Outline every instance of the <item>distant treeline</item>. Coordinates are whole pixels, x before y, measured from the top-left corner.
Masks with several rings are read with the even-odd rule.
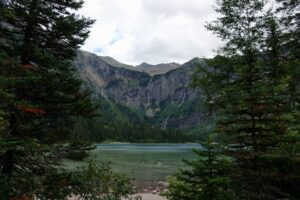
[[[77,139],[89,141],[94,142],[114,141],[123,142],[137,142],[152,143],[150,142],[159,143],[170,143],[193,142],[202,140],[206,137],[205,134],[200,134],[197,132],[193,132],[184,130],[176,129],[163,129],[159,127],[152,127],[145,123],[137,123],[135,124],[127,122],[123,122],[117,123],[118,122],[110,123],[106,123],[98,119],[90,120],[86,120],[82,119],[77,125],[75,129],[73,137]]]

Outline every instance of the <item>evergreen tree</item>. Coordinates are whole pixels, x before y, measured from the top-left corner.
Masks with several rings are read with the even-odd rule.
[[[230,190],[230,186],[231,182],[229,176],[232,165],[232,159],[221,154],[222,150],[215,144],[209,140],[206,144],[202,146],[206,149],[200,150],[194,150],[197,156],[197,160],[190,161],[184,160],[184,161],[189,169],[181,169],[179,173],[169,179],[169,186],[167,192],[162,194],[170,200],[194,200],[198,199],[209,200],[223,200],[227,199],[230,200],[234,198]]]
[[[291,112],[288,94],[288,87],[291,75],[282,59],[285,51],[283,47],[282,33],[277,19],[271,11],[265,12],[265,5],[263,0],[223,0],[218,2],[216,10],[221,16],[206,27],[219,36],[226,43],[220,51],[220,55],[213,59],[208,61],[208,66],[202,66],[194,82],[194,86],[199,86],[205,91],[207,103],[212,105],[222,117],[217,124],[216,131],[225,137],[230,149],[235,148],[231,153],[236,159],[237,168],[233,177],[236,183],[235,192],[240,199],[279,199],[290,195],[283,191],[282,180],[286,178],[281,174],[288,172],[273,164],[282,158],[278,150],[284,142],[289,130],[290,120],[288,116]]]
[[[294,61],[292,64],[295,66],[299,65],[300,49],[300,4],[299,0],[276,0],[279,4],[277,11],[281,15],[280,19],[282,27],[283,25],[285,35],[285,39],[286,41],[285,46],[288,50],[288,56],[285,58],[289,58],[289,62]]]
[[[295,153],[300,151],[300,133],[299,135],[300,127],[299,125],[300,113],[300,67],[299,69],[300,63],[300,2],[297,0],[277,0],[279,7],[277,11],[280,15],[280,24],[283,28],[284,40],[285,55],[281,57],[284,63],[290,77],[289,82],[289,86],[290,98],[292,110],[290,114],[291,122],[289,127],[290,135],[290,140],[297,141],[297,148],[290,148],[290,151]]]
[[[81,82],[75,73],[71,62],[78,48],[85,40],[89,33],[88,29],[94,21],[77,15],[73,11],[82,7],[84,1],[78,0],[63,1],[59,0],[0,0],[0,65],[0,93],[1,127],[0,144],[1,148],[0,155],[0,199],[8,199],[19,196],[33,196],[43,189],[43,180],[49,172],[54,175],[59,172],[57,166],[62,158],[69,154],[75,148],[61,144],[68,141],[73,128],[74,120],[79,116],[89,117],[93,115],[94,107],[91,103],[89,96],[89,92],[82,89]],[[91,149],[84,146],[83,149]]]

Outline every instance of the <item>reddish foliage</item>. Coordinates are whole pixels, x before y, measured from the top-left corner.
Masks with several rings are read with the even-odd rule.
[[[265,110],[269,108],[270,107],[266,104],[262,104],[258,106],[257,105],[257,110]]]
[[[21,65],[21,68],[25,70],[37,70],[35,66],[30,64],[24,64],[26,65]]]
[[[3,59],[2,64],[7,65],[11,65],[12,63],[12,61],[8,59],[5,60],[4,61]]]
[[[16,80],[18,78],[16,76],[12,76],[8,78],[11,80]]]
[[[18,197],[10,198],[10,200],[31,200],[31,198],[24,196],[20,196]]]
[[[47,113],[42,109],[30,107],[21,105],[22,106],[18,106],[18,108],[24,112],[36,115],[43,115]]]

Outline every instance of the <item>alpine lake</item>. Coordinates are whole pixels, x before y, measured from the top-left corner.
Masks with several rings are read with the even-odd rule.
[[[93,150],[91,157],[100,162],[109,163],[113,170],[114,171],[134,178],[134,184],[138,190],[150,191],[156,188],[161,184],[165,184],[167,177],[177,172],[179,168],[185,169],[186,167],[182,159],[190,160],[194,160],[197,156],[193,153],[193,149],[202,149],[201,145],[197,144],[146,144],[116,143],[111,144],[97,144],[95,150]],[[73,163],[65,163],[70,166]]]

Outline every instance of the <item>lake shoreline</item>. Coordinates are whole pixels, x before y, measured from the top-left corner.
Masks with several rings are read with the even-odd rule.
[[[146,196],[145,200],[158,200],[157,195],[166,190],[168,186],[167,178],[177,172],[179,168],[184,169],[188,169],[181,159],[192,160],[197,156],[193,153],[193,149],[204,149],[201,145],[197,143],[125,143],[115,142],[113,143],[101,144],[97,143],[95,149],[91,151],[90,158],[100,163],[107,163],[115,173],[118,173],[134,179],[132,179],[132,183],[135,193],[147,195]],[[68,160],[65,161],[65,168],[72,170],[79,166],[86,164],[88,159],[81,162],[75,162]],[[166,200],[163,197],[162,200]]]
[[[172,142],[173,143],[169,142],[152,142],[154,141],[150,142],[126,142],[110,141],[102,141],[104,142],[100,142],[96,143],[98,142],[92,143],[95,145],[116,144],[164,144],[168,145],[168,144],[170,145],[175,144],[173,145],[182,144],[201,144],[201,141],[198,142],[200,143],[194,142],[176,142],[178,143]]]
[[[204,148],[199,144],[195,143],[182,143],[178,144],[170,143],[114,143],[112,144],[97,144],[95,151],[94,149],[92,155],[98,162],[110,163],[110,165],[115,172],[120,173],[133,178],[133,184],[137,192],[144,193],[153,193],[153,191],[162,191],[166,189],[167,185],[167,177],[172,175],[177,172],[179,168],[187,168],[182,160],[183,159],[192,160],[196,157],[192,150]]]
[[[145,193],[138,193],[131,196],[133,197],[138,196],[142,197],[142,200],[167,200],[166,198],[159,195],[160,194]],[[122,198],[121,200],[126,200],[126,198]]]

